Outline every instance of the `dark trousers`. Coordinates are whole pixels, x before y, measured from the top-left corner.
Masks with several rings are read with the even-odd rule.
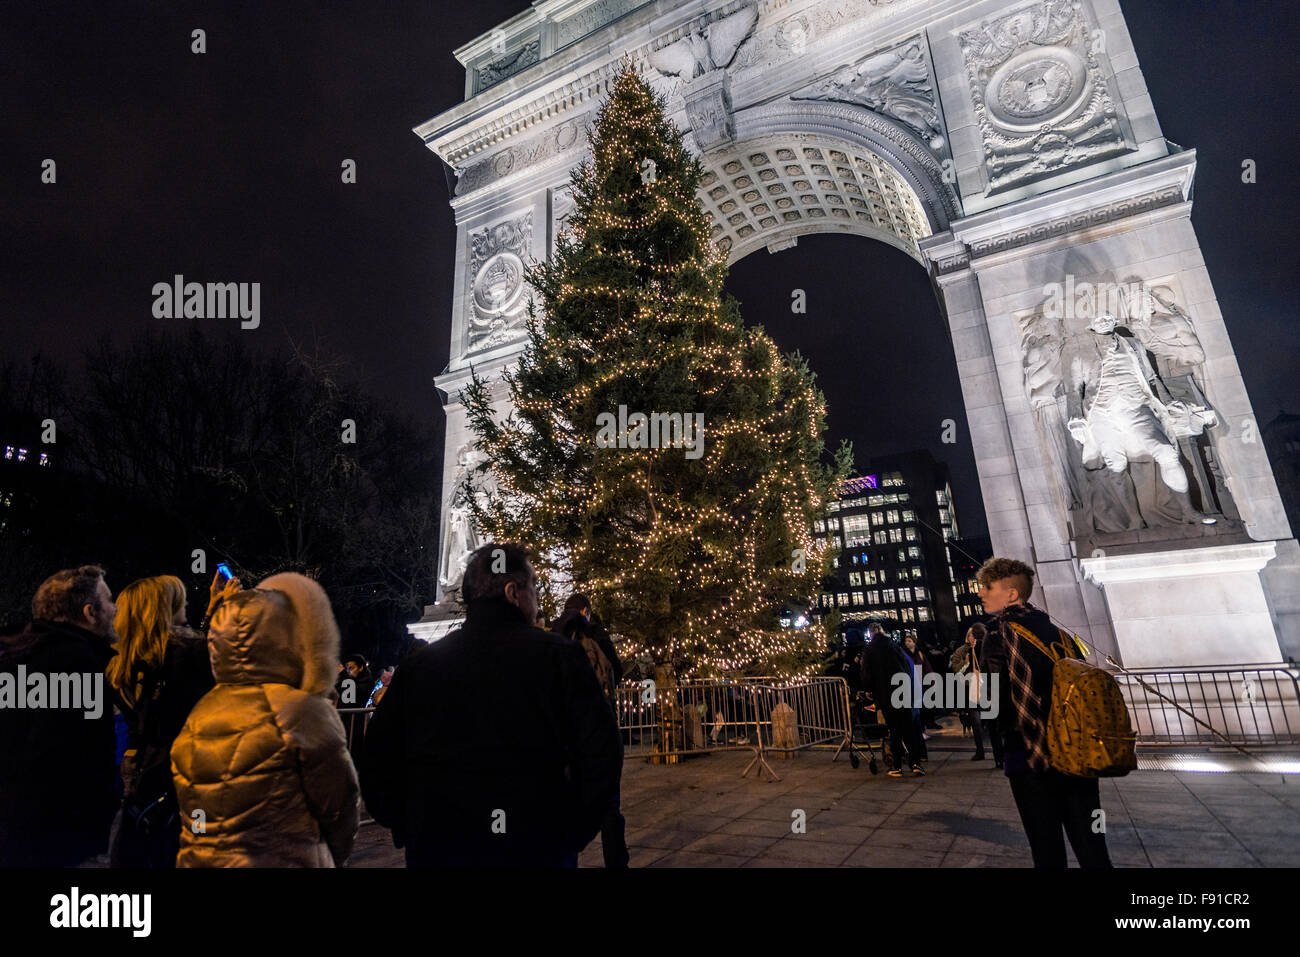
[[[1037,772],[1031,770],[1007,776],[1030,846],[1035,868],[1067,868],[1067,859],[1064,840],[1067,836],[1081,868],[1111,868],[1104,833],[1094,831],[1094,812],[1100,809],[1099,780],[1068,776],[1056,771]]]
[[[616,795],[614,802],[603,818],[601,828],[602,851],[606,869],[626,869],[629,865],[629,854],[625,839],[625,820],[620,811],[618,796]]]
[[[910,710],[900,710],[890,709],[886,714],[886,724],[890,733],[890,745],[893,770],[899,770],[903,765],[903,758],[905,754],[909,764],[916,765],[921,757],[919,734],[916,723],[913,719]]]
[[[967,712],[970,717],[977,757],[985,754],[983,735],[987,732],[995,762],[999,764],[1003,763],[1003,744],[1001,735],[994,721],[981,720],[979,716],[980,712],[976,710]]]
[[[138,822],[124,809],[118,830],[114,836],[110,849],[110,866],[114,868],[133,869],[175,869],[179,850],[181,822],[175,814],[155,824],[152,831]]]

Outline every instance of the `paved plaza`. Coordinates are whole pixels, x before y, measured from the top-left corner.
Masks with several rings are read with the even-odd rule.
[[[990,760],[974,763],[969,742],[946,734],[935,737],[925,777],[872,775],[865,761],[855,771],[845,756],[832,764],[830,752],[810,752],[791,759],[770,758],[779,782],[755,773],[740,777],[753,754],[735,752],[698,756],[672,766],[652,766],[639,757],[625,761],[622,795],[632,867],[1029,867],[1032,861],[1006,779]],[[1110,851],[1116,867],[1300,867],[1300,775],[1139,770],[1125,777],[1100,783]],[[386,830],[373,824],[363,827],[349,867],[402,866]],[[599,837],[579,859],[582,867],[602,867]],[[806,833],[792,833],[796,810],[806,814]]]

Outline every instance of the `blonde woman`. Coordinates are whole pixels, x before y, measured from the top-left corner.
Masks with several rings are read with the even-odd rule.
[[[131,868],[174,868],[179,845],[181,825],[170,765],[170,748],[193,706],[214,684],[206,643],[186,627],[186,595],[183,583],[174,576],[160,576],[135,581],[118,593],[115,624],[118,654],[106,668],[128,728],[127,750],[122,765],[123,791],[123,816],[111,850],[112,866]]]

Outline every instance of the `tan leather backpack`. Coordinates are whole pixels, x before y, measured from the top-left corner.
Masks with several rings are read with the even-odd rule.
[[[1069,649],[1083,647],[1078,639],[1059,629],[1061,642],[1052,644],[1050,651],[1029,629],[1011,621],[1014,632],[1053,660],[1052,700],[1047,729],[1048,756],[1052,768],[1063,773],[1084,777],[1119,777],[1136,769],[1136,736],[1118,683],[1110,673],[1075,656]]]

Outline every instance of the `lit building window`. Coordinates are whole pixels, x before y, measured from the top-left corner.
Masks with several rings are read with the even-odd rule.
[[[898,524],[900,520],[898,509],[891,509],[886,512],[886,519],[889,524]]]
[[[928,596],[926,588],[923,586],[915,586],[915,593],[917,601],[923,601],[928,600]]]
[[[818,520],[814,522],[813,529],[816,532],[821,532],[825,531],[825,520]]]
[[[877,572],[874,570],[867,570],[862,573],[865,584],[873,585],[877,583]]]
[[[882,529],[876,532],[874,538],[875,543],[879,545],[886,544],[888,539],[886,531]]]
[[[891,604],[895,602],[895,593],[894,589],[885,589],[882,591],[884,603]]]
[[[868,498],[868,505],[871,507],[877,507],[884,504],[884,495],[876,494],[878,495],[873,495]]]
[[[901,543],[903,540],[903,534],[902,529],[896,528],[892,528],[888,530],[889,532],[889,541],[892,543]]]
[[[910,546],[907,550],[908,557],[918,560],[921,558],[921,552],[919,547],[915,546]]]
[[[906,540],[910,542],[913,541],[917,541],[918,537],[916,528],[913,526],[907,526],[905,531],[906,533]]]
[[[915,580],[919,580],[923,578],[921,566],[913,566],[911,570],[911,577]]]
[[[915,512],[909,509],[902,510],[902,522],[916,522]]]
[[[922,606],[917,609],[917,619],[922,622],[930,620],[930,608]]]
[[[906,554],[903,549],[900,548],[897,552],[897,560],[900,564],[906,561]]]
[[[880,594],[878,590],[872,590],[867,593],[869,604],[876,605],[880,603]]]
[[[899,617],[901,621],[914,621],[915,617],[913,609],[909,607],[905,607],[900,610]]]
[[[848,575],[850,586],[860,586],[862,583],[861,578],[861,574],[856,572],[852,572]]]
[[[910,602],[912,599],[912,591],[910,587],[900,587],[898,590],[898,598],[900,602]]]
[[[849,605],[849,595],[846,593],[839,593],[837,596],[837,605],[842,607]]]
[[[864,605],[863,593],[858,591],[852,592],[852,601],[854,605]]]

